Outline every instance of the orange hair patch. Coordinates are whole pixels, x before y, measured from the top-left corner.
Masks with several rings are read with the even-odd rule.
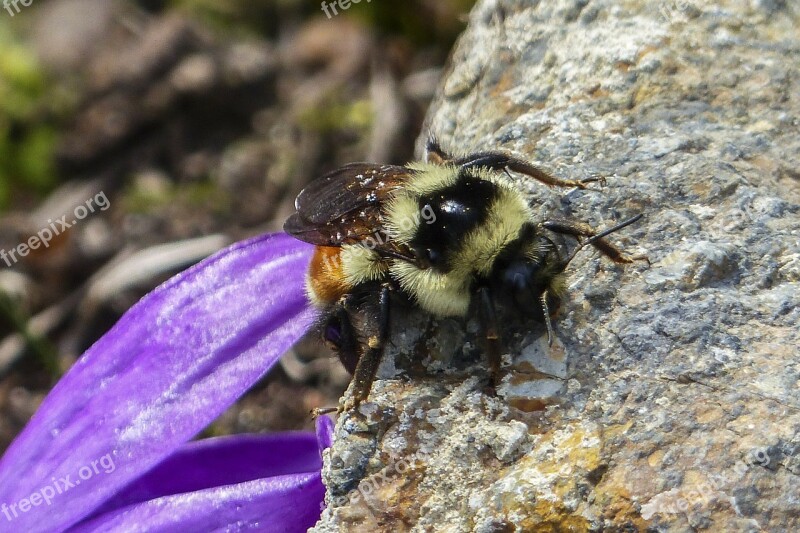
[[[342,249],[338,247],[332,247],[316,246],[309,268],[307,283],[307,288],[312,302],[318,306],[324,306],[335,302],[352,289],[344,276],[341,254]]]

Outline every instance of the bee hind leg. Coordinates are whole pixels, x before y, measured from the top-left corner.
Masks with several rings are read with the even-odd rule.
[[[359,347],[358,338],[352,322],[351,307],[352,295],[345,295],[332,307],[322,325],[322,337],[324,342],[336,353],[346,370],[353,376],[359,357]]]
[[[359,360],[359,348],[358,337],[352,322],[351,307],[353,296],[345,295],[329,309],[327,316],[321,325],[321,336],[323,341],[337,356],[349,374],[353,375]],[[337,412],[341,412],[342,408],[332,407],[323,407],[310,410],[312,418],[317,418],[322,415]]]
[[[380,290],[378,301],[376,332],[367,338],[366,347],[355,368],[353,380],[353,387],[352,400],[345,405],[344,410],[354,409],[358,407],[361,402],[367,399],[382,359],[390,328],[390,299],[391,287],[385,283]]]

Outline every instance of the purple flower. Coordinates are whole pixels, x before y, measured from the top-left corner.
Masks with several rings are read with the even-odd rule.
[[[312,247],[280,233],[238,243],[169,280],[145,297],[122,317],[115,327],[90,348],[47,396],[34,417],[0,460],[0,531],[187,531],[218,530],[306,531],[319,517],[324,491],[320,476],[320,449],[330,445],[332,423],[325,417],[318,424],[317,437],[309,433],[234,436],[187,443],[266,373],[279,357],[307,331],[315,316],[305,297],[303,282]]]

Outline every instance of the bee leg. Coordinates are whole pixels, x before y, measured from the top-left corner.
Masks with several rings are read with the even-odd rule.
[[[490,292],[489,288],[481,286],[478,290],[479,303],[478,301],[478,315],[481,333],[486,342],[486,353],[489,364],[491,380],[491,388],[493,394],[500,383],[501,350],[497,317],[493,299]]]
[[[328,313],[328,317],[322,324],[322,339],[337,355],[348,373],[353,375],[359,359],[359,349],[358,338],[352,322],[350,304],[351,306],[352,295],[346,295],[339,300]],[[322,415],[342,411],[339,407],[324,407],[311,409],[311,416],[315,419]]]
[[[323,326],[323,339],[338,356],[346,370],[353,376],[359,358],[359,347],[358,338],[352,322],[350,306],[352,298],[348,295],[341,298],[329,315]]]
[[[571,180],[556,177],[529,162],[498,151],[480,152],[456,159],[453,163],[462,168],[484,167],[497,171],[512,171],[525,175],[550,186],[586,188],[586,184],[593,182],[605,182],[603,177],[594,177],[581,180]]]
[[[540,301],[542,306],[543,315],[547,330],[548,338],[548,345],[552,346],[554,336],[554,332],[550,317],[550,312],[549,307],[547,301],[549,294],[547,290],[545,290],[540,297]]]
[[[338,412],[340,408],[334,407],[328,407],[324,408],[316,408],[311,410],[311,416],[313,420],[323,415]]]
[[[637,260],[643,260],[649,262],[648,258],[642,255],[634,256],[630,256],[624,253],[621,249],[604,239],[605,235],[613,232],[639,220],[642,215],[637,216],[627,220],[608,230],[599,233],[593,228],[585,223],[575,221],[555,220],[544,221],[541,226],[556,233],[572,236],[577,238],[584,237],[589,237],[588,241],[580,243],[582,248],[584,244],[589,243],[604,255],[616,263],[624,264],[633,262]],[[574,255],[565,263],[569,263]]]
[[[345,410],[354,409],[368,397],[378,368],[381,362],[385,346],[388,338],[390,325],[390,297],[391,287],[387,284],[381,287],[378,303],[377,333],[368,337],[365,351],[355,367],[352,402],[345,406]]]

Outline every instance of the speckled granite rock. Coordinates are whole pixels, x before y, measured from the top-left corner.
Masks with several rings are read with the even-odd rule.
[[[501,148],[521,153],[563,177],[607,176],[603,190],[557,191],[519,179],[543,214],[579,218],[600,227],[642,211],[646,220],[613,236],[631,252],[646,251],[652,263],[619,268],[592,252],[581,252],[569,271],[570,296],[556,321],[556,343],[548,348],[541,325],[512,328],[503,386],[496,397],[484,395],[488,372],[474,346],[474,328],[447,321],[436,324],[415,315],[397,318],[393,343],[369,401],[359,412],[339,417],[335,444],[324,459],[329,505],[315,531],[796,531],[800,529],[800,175],[800,7],[793,1],[556,1],[485,0],[475,8],[429,118],[431,130],[456,152]]]

